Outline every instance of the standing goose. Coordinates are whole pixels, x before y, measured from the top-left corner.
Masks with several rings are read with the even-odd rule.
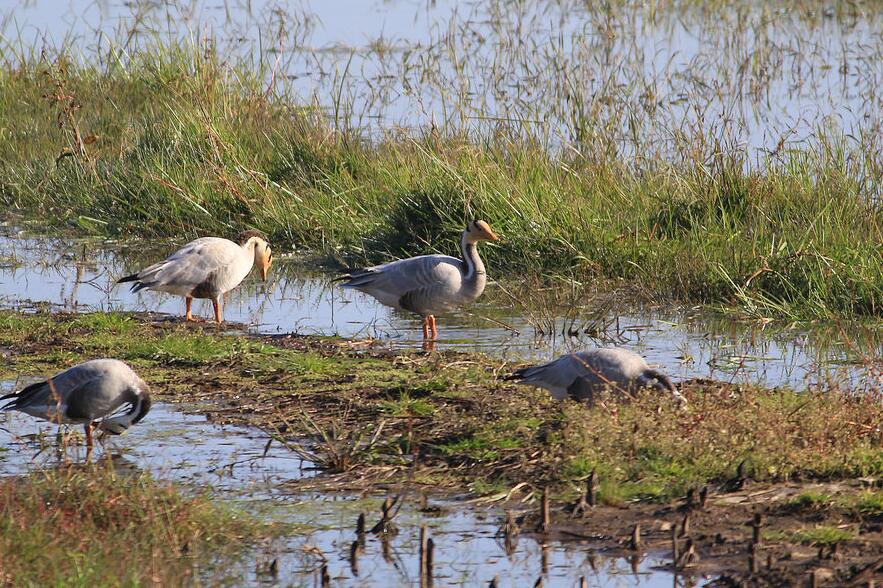
[[[76,365],[54,376],[48,380],[29,385],[19,392],[0,397],[0,401],[9,400],[0,411],[16,410],[38,418],[59,424],[84,424],[88,448],[93,445],[92,428],[112,434],[119,435],[144,418],[151,406],[148,386],[126,363],[113,359],[96,359]]]
[[[518,384],[536,386],[549,390],[553,398],[560,400],[569,396],[576,400],[588,400],[589,404],[593,404],[595,393],[603,391],[607,387],[622,390],[633,395],[639,388],[648,387],[661,392],[670,393],[675,400],[683,404],[685,400],[667,376],[649,367],[644,358],[632,351],[621,348],[596,348],[565,355],[545,364],[523,368],[513,373],[508,379],[518,380]]]
[[[345,281],[341,287],[355,289],[372,296],[384,305],[417,313],[423,317],[423,340],[436,339],[438,333],[435,322],[435,315],[474,301],[483,293],[487,280],[485,267],[477,252],[477,242],[484,240],[495,241],[499,239],[484,220],[477,220],[469,223],[461,238],[462,259],[444,255],[425,255],[391,262],[357,271],[337,279]]]
[[[116,283],[133,282],[132,292],[148,289],[184,296],[186,303],[186,321],[194,321],[191,311],[192,298],[210,299],[213,303],[215,322],[222,323],[221,296],[239,285],[257,262],[263,280],[266,281],[272,258],[271,248],[265,238],[255,231],[246,231],[240,235],[238,244],[226,239],[214,237],[199,238],[189,243],[164,260],[136,273],[119,279]]]

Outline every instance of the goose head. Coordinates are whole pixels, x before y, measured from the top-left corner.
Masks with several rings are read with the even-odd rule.
[[[245,231],[239,235],[239,241],[245,249],[253,247],[254,259],[255,265],[260,269],[262,280],[266,281],[268,276],[269,269],[272,264],[272,251],[268,242],[264,236],[256,231]]]
[[[262,240],[255,246],[255,262],[259,267],[261,272],[262,280],[266,281],[268,277],[268,273],[273,260],[271,247],[267,241]]]
[[[657,392],[669,394],[681,407],[686,407],[687,401],[677,389],[671,380],[665,375],[655,370],[649,369],[637,378],[635,382],[638,388],[644,387],[648,387]]]
[[[139,423],[151,409],[152,403],[150,395],[150,387],[142,380],[138,379],[136,383],[129,387],[123,396],[130,405],[130,409],[126,412],[100,421],[96,427],[101,434],[100,439],[107,435],[122,435],[133,425]]]
[[[464,237],[468,243],[475,243],[482,240],[493,241],[499,240],[498,236],[493,231],[489,225],[484,220],[476,220],[469,223],[464,233]]]

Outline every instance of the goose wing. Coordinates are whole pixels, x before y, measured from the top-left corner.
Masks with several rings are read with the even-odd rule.
[[[215,237],[206,237],[192,241],[162,261],[142,270],[136,274],[121,279],[120,281],[135,281],[132,290],[137,291],[147,288],[188,296],[197,288],[213,280],[219,270],[232,264],[241,252],[239,246],[229,240]]]
[[[463,273],[463,262],[456,258],[443,255],[427,255],[392,262],[364,269],[344,277],[342,287],[356,289],[371,295],[387,306],[420,312],[437,307],[446,307],[445,301],[459,290]]]
[[[131,383],[131,370],[124,364],[115,360],[93,360],[73,367],[60,373],[48,380],[31,384],[17,393],[4,396],[0,400],[9,400],[0,410],[17,410],[45,420],[57,420],[56,409],[60,407],[63,422],[85,422],[100,418],[114,411],[123,404],[122,393]]]
[[[585,379],[588,383],[600,385],[611,384],[622,386],[628,386],[649,368],[644,359],[638,354],[624,348],[599,348],[575,353],[570,356],[575,369],[581,378]]]
[[[579,379],[588,387],[612,384],[624,386],[639,376],[647,369],[647,365],[639,355],[624,349],[614,348],[598,348],[564,355],[548,363],[521,369],[512,374],[512,378],[519,380],[522,384],[538,386],[550,390],[554,396],[563,398],[570,387]]]
[[[517,379],[521,384],[537,386],[551,390],[565,390],[571,386],[576,379],[584,374],[584,370],[580,363],[576,362],[570,353],[547,363],[520,369],[512,374],[511,379]]]

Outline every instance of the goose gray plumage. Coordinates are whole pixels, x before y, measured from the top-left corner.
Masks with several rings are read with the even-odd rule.
[[[184,296],[186,303],[186,321],[193,321],[191,307],[193,298],[210,299],[213,303],[215,319],[219,325],[222,321],[220,299],[222,295],[239,285],[257,263],[265,282],[272,262],[272,251],[266,239],[255,231],[246,231],[240,235],[240,245],[224,238],[204,237],[190,242],[163,261],[150,266],[136,273],[119,279],[117,283],[134,282],[131,289],[135,292],[146,289]]]
[[[485,267],[477,251],[477,242],[484,240],[495,241],[499,239],[486,222],[478,220],[469,223],[461,238],[462,259],[444,255],[425,255],[391,262],[355,271],[336,280],[344,280],[342,287],[361,291],[372,296],[384,305],[413,312],[423,317],[423,339],[436,338],[438,333],[434,315],[473,302],[483,293],[487,280]]]
[[[148,385],[124,362],[113,359],[95,359],[74,366],[45,381],[34,383],[15,393],[0,397],[0,401],[9,400],[0,411],[16,410],[38,418],[59,424],[84,424],[86,432],[87,446],[92,447],[92,428],[115,435],[121,434],[134,424],[142,420],[150,410],[151,402]]]
[[[576,400],[588,400],[592,405],[595,394],[607,388],[619,389],[633,395],[640,388],[647,387],[671,394],[680,404],[686,401],[666,375],[649,367],[643,357],[632,351],[622,348],[596,348],[565,355],[545,364],[523,368],[513,373],[508,379],[517,380],[519,384],[540,387],[548,390],[554,398],[560,400],[569,396]]]

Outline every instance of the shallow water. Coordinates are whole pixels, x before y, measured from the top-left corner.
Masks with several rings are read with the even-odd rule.
[[[285,448],[273,445],[264,453],[268,437],[259,431],[232,425],[218,426],[208,422],[205,417],[186,413],[162,403],[154,403],[148,418],[120,437],[109,437],[103,448],[113,454],[117,467],[148,471],[159,477],[188,484],[209,486],[220,491],[234,490],[241,491],[262,490],[278,482],[313,475],[315,470],[309,462],[305,462]],[[0,446],[7,451],[0,451],[0,476],[20,474],[57,463],[56,442],[56,426],[19,413],[0,413]],[[69,450],[71,461],[85,459],[85,449],[72,444]],[[14,382],[0,382],[0,391],[12,391]],[[82,439],[82,428],[73,426],[79,431]]]
[[[700,377],[801,388],[829,379],[861,386],[866,371],[855,363],[859,353],[849,348],[837,326],[810,330],[732,321],[692,308],[638,308],[609,296],[577,306],[540,305],[544,310],[535,310],[543,295],[534,292],[533,306],[524,306],[508,295],[515,285],[493,282],[476,305],[439,318],[440,338],[437,348],[478,351],[513,360],[531,359],[546,360],[573,349],[599,345],[626,345],[647,357],[649,363],[662,367],[677,379]],[[115,286],[115,279],[162,258],[176,248],[170,244],[127,243],[124,247],[95,240],[71,240],[22,236],[10,231],[0,238],[0,305],[27,310],[45,304],[53,308],[82,311],[155,311],[183,316],[182,299],[150,291],[132,294],[125,285]],[[224,310],[227,321],[245,323],[251,331],[262,333],[299,333],[377,338],[394,347],[416,348],[421,336],[419,319],[382,307],[369,296],[331,286],[330,276],[309,269],[293,259],[277,261],[266,284],[252,277],[230,294]],[[878,330],[847,332],[859,352],[875,357],[883,356],[883,341]],[[193,309],[204,317],[211,317],[210,303],[197,300]],[[580,331],[577,337],[561,334],[570,327]]]
[[[296,525],[300,532],[256,549],[232,569],[225,570],[227,582],[269,585],[317,584],[321,556],[326,558],[333,585],[349,585],[357,579],[359,586],[415,585],[419,578],[419,526],[425,523],[435,543],[435,586],[477,585],[498,576],[502,586],[531,585],[543,573],[548,586],[575,586],[583,575],[591,586],[672,586],[671,574],[653,569],[666,563],[649,555],[637,563],[596,553],[588,545],[552,543],[544,547],[534,540],[522,537],[508,557],[494,537],[503,516],[499,508],[467,505],[450,500],[429,502],[442,509],[440,514],[429,515],[419,512],[412,495],[394,519],[400,532],[390,540],[386,550],[378,537],[369,534],[355,576],[348,557],[358,513],[366,512],[369,528],[377,519],[382,498],[345,495],[295,494],[285,490],[281,483],[312,475],[315,470],[278,444],[266,448],[267,436],[246,427],[211,424],[202,416],[190,415],[162,403],[156,403],[144,421],[96,450],[93,461],[110,451],[119,470],[149,472],[156,477],[212,491],[263,517]],[[58,463],[55,451],[55,426],[17,413],[0,414],[0,476],[21,474]],[[0,381],[0,393],[13,389],[13,382]],[[76,461],[85,457],[73,447],[69,456]],[[271,561],[277,560],[278,574],[267,573]]]
[[[66,44],[77,58],[114,63],[106,50],[113,45],[130,49],[170,40],[188,40],[214,47],[225,59],[239,60],[303,104],[315,104],[329,114],[359,128],[381,131],[396,127],[426,127],[435,122],[454,128],[493,128],[501,123],[516,121],[552,143],[587,141],[592,148],[612,142],[617,152],[634,157],[677,156],[678,133],[700,140],[725,137],[724,148],[744,146],[758,160],[808,142],[824,127],[859,136],[859,130],[878,134],[881,98],[876,91],[883,79],[883,19],[872,7],[810,1],[777,7],[765,2],[720,3],[709,10],[694,2],[616,2],[610,7],[563,0],[531,0],[520,2],[392,1],[338,2],[263,0],[192,0],[185,2],[102,0],[21,0],[0,11],[0,30],[12,56]]]

